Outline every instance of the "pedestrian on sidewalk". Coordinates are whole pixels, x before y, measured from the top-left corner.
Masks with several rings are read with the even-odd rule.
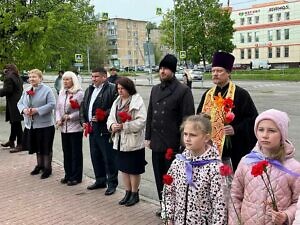
[[[102,67],[92,69],[92,85],[89,86],[85,92],[83,101],[81,105],[80,112],[81,121],[86,134],[89,133],[90,154],[95,175],[95,183],[87,187],[88,190],[92,190],[100,188],[107,188],[104,195],[111,195],[115,193],[118,182],[118,170],[116,166],[115,156],[115,152],[113,149],[113,145],[110,140],[110,133],[107,128],[106,122],[113,103],[116,97],[116,92],[115,85],[107,81],[107,71]]]
[[[29,131],[24,135],[25,143],[29,145],[24,147],[24,148],[29,150],[29,154],[36,153],[37,159],[37,164],[34,169],[31,173],[31,175],[36,175],[43,171],[41,178],[42,179],[48,178],[52,173],[52,169],[51,162],[52,164],[53,143],[55,130],[54,125],[53,111],[55,107],[55,97],[50,87],[42,83],[43,75],[41,71],[37,69],[32,69],[34,70],[29,71],[29,81],[30,85],[23,93],[18,103],[18,107],[19,111],[23,114],[25,127]]]
[[[211,140],[211,133],[212,129],[209,115],[204,114],[190,116],[186,119],[181,126],[184,143],[186,147],[182,154],[177,154],[165,178],[165,184],[163,193],[162,210],[162,217],[166,220],[168,225],[183,224],[212,224],[227,225],[227,210],[224,193],[222,187],[222,179],[219,172],[220,160],[218,150]],[[167,176],[172,182],[167,181]]]
[[[146,140],[146,146],[152,150],[152,161],[158,195],[160,201],[162,200],[163,180],[163,176],[169,169],[171,162],[165,159],[165,154],[168,148],[172,148],[176,152],[180,152],[180,125],[185,117],[195,114],[193,95],[189,87],[179,82],[175,76],[177,64],[177,59],[174,55],[168,54],[160,61],[159,72],[161,83],[152,87],[149,103],[147,116],[145,140]],[[161,210],[156,211],[156,215],[160,217]]]
[[[83,99],[83,92],[80,85],[78,78],[75,73],[67,70],[62,77],[62,81],[63,87],[60,91],[57,101],[56,110],[56,124],[59,128],[61,132],[62,150],[63,148],[64,165],[65,175],[60,182],[69,186],[77,185],[77,184],[82,182],[83,164],[82,142],[83,134],[79,113],[80,105]]]
[[[121,77],[116,82],[119,97],[113,103],[107,122],[107,127],[112,133],[113,147],[116,151],[117,155],[117,165],[119,170],[121,171],[126,191],[125,195],[119,203],[120,205],[131,206],[139,202],[139,187],[141,178],[141,174],[145,172],[145,167],[146,163],[145,158],[145,149],[144,142],[146,118],[146,108],[143,99],[137,92],[134,84],[132,80],[126,77]]]
[[[109,75],[108,80],[110,83],[114,83],[115,84],[117,79],[119,78],[119,77],[117,73],[117,69],[114,67],[113,66],[110,70],[110,77]]]
[[[3,88],[0,89],[0,97],[6,97],[6,116],[5,120],[10,122],[11,128],[10,132],[10,136],[8,142],[0,144],[3,147],[9,147],[11,148],[10,152],[13,153],[17,152],[22,151],[22,138],[23,134],[21,122],[23,120],[23,116],[20,113],[17,107],[17,104],[22,94],[23,90],[23,83],[21,78],[20,78],[18,69],[15,64],[5,64],[3,71],[4,78],[3,83]],[[15,140],[17,140],[17,145],[15,149]]]
[[[64,71],[60,70],[58,73],[58,75],[55,81],[54,86],[54,87],[56,91],[56,92],[58,96],[61,89],[62,80],[62,76],[64,73]]]

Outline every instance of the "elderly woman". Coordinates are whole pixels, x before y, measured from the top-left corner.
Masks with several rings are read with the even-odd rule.
[[[63,87],[60,91],[57,101],[56,114],[56,125],[60,127],[61,133],[62,146],[64,158],[64,163],[65,177],[61,179],[61,183],[65,184],[66,182],[68,186],[75,185],[82,182],[82,178],[83,166],[82,143],[82,137],[83,133],[82,128],[80,121],[79,113],[80,105],[83,99],[83,92],[76,74],[70,71],[68,71],[63,74],[62,78],[63,82]]]
[[[18,152],[22,150],[22,138],[23,134],[21,122],[23,119],[22,115],[18,112],[17,103],[21,96],[23,91],[23,87],[21,78],[19,77],[19,73],[16,65],[12,64],[8,64],[4,66],[3,73],[4,75],[3,88],[0,89],[0,97],[6,97],[6,121],[10,121],[11,129],[10,136],[8,142],[0,144],[3,147],[7,147],[14,148],[10,150],[11,153]],[[15,142],[14,143],[17,138],[17,145],[15,149]]]
[[[24,137],[28,140],[24,140],[28,143],[29,154],[36,153],[37,157],[37,165],[31,173],[31,175],[36,175],[43,171],[41,178],[42,179],[48,178],[52,173],[52,168],[51,166],[53,149],[52,151],[55,130],[54,126],[53,111],[55,107],[55,98],[51,88],[42,83],[43,75],[41,71],[37,69],[32,69],[34,70],[29,71],[29,81],[30,85],[23,93],[17,105],[20,112],[23,114],[25,127],[28,131]]]
[[[116,82],[119,97],[113,103],[107,122],[107,127],[112,133],[113,140],[114,144],[113,147],[117,152],[117,162],[118,168],[122,173],[123,180],[126,189],[126,193],[123,199],[118,203],[121,205],[131,206],[139,202],[139,197],[138,193],[141,176],[139,175],[145,172],[145,167],[146,163],[145,159],[144,136],[144,132],[146,117],[146,108],[142,98],[136,91],[133,81],[125,77],[121,77]]]

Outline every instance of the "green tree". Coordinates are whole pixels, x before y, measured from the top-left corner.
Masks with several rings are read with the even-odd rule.
[[[221,50],[230,52],[235,48],[231,40],[233,37],[233,22],[230,18],[230,13],[226,10],[221,8],[217,0],[182,0],[180,1],[176,1],[175,8],[176,51],[185,50],[187,53],[187,60],[190,60],[194,63],[199,63],[201,60],[205,66],[205,62],[210,62],[212,54],[216,51]],[[162,30],[162,43],[172,49],[174,45],[174,10],[170,10],[166,12],[160,27]]]
[[[100,66],[104,66],[108,64],[107,60],[108,58],[108,44],[107,39],[104,33],[98,32],[97,32],[91,40],[90,45],[89,43],[90,55],[90,64],[91,68],[94,68]]]
[[[94,9],[90,4],[90,0],[9,0],[0,2],[0,33],[1,37],[0,42],[0,65],[7,63],[13,63],[17,64],[19,68],[27,69],[36,68],[45,69],[50,66],[53,69],[68,69],[74,61],[74,54],[86,52],[86,47],[90,36],[94,34],[96,29],[96,19],[94,15]]]

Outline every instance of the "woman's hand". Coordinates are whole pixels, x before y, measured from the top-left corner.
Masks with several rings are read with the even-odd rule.
[[[288,217],[286,213],[281,211],[278,212],[273,210],[271,211],[272,215],[272,223],[273,221],[275,225],[283,225],[288,219]]]
[[[123,125],[118,123],[113,123],[111,126],[112,132],[115,133],[121,131],[123,129]]]
[[[70,116],[68,114],[64,114],[63,117],[63,121],[65,121],[70,120]]]
[[[30,114],[31,116],[37,114],[38,112],[37,108],[30,108]]]
[[[62,120],[58,120],[56,123],[57,126],[62,126],[63,123]]]

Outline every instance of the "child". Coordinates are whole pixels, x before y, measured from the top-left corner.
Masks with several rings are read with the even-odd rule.
[[[278,225],[287,224],[292,224],[295,216],[296,206],[300,190],[300,163],[294,159],[295,150],[292,144],[288,139],[288,125],[289,119],[286,113],[281,111],[271,109],[261,113],[256,119],[254,129],[258,142],[252,151],[241,160],[234,177],[231,191],[231,195],[237,211],[243,225],[261,225],[274,224]],[[267,168],[267,172],[270,177],[271,185],[273,190],[278,211],[272,209],[271,199],[263,180],[259,174],[255,177],[251,174],[252,166],[263,160],[267,160],[268,164]],[[237,217],[233,208],[229,208],[229,224],[235,225],[238,224],[236,219]],[[268,183],[267,175],[263,173],[267,185]]]
[[[220,162],[217,148],[212,143],[210,137],[212,129],[209,116],[204,114],[189,116],[183,123],[181,127],[183,131],[183,140],[186,147],[185,151],[181,154],[177,154],[167,174],[173,178],[173,182],[169,185],[164,185],[162,207],[162,217],[168,220],[168,225],[183,224],[218,224],[222,225],[227,224],[227,215],[225,200],[221,186],[221,177],[219,173],[219,164]]]

